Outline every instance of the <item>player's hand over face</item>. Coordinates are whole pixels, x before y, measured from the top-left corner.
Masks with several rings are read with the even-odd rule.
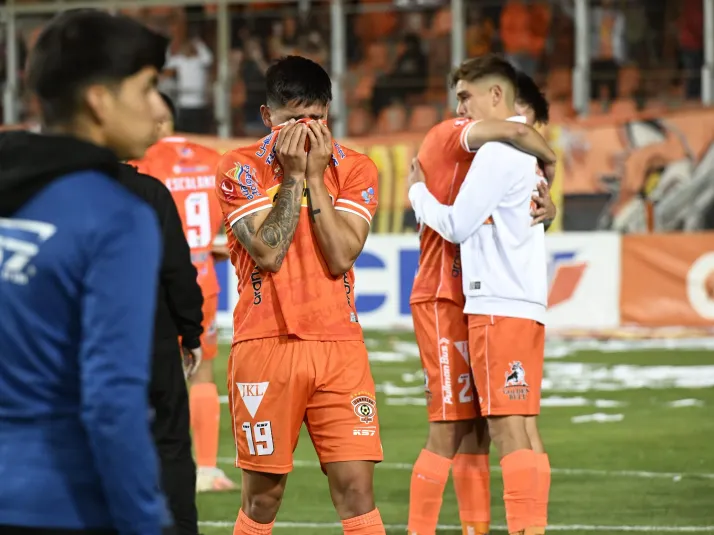
[[[307,180],[323,180],[324,173],[332,158],[333,152],[332,136],[327,126],[318,121],[312,121],[308,123],[308,129],[307,133],[310,146],[307,162]]]
[[[184,375],[187,380],[189,378],[195,374],[202,361],[202,351],[201,347],[190,349],[183,347],[181,347],[182,352]]]
[[[303,181],[306,175],[307,161],[307,153],[305,150],[305,142],[307,138],[307,126],[303,123],[298,123],[291,119],[289,124],[280,130],[276,147],[276,156],[283,169],[284,176]]]
[[[557,212],[555,205],[552,200],[548,184],[544,182],[540,182],[537,187],[538,190],[538,194],[533,194],[532,199],[535,204],[535,208],[530,215],[533,217],[532,225],[536,225],[548,221],[555,219]]]
[[[411,186],[417,183],[421,183],[425,182],[425,176],[422,168],[418,158],[414,158],[412,161],[409,175],[408,176],[408,187],[411,188]]]

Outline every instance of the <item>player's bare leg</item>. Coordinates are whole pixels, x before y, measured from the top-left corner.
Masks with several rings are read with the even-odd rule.
[[[327,463],[323,466],[327,476],[332,500],[343,526],[343,533],[351,535],[384,535],[385,531],[381,517],[375,505],[373,488],[374,470],[375,463],[371,461],[347,461]]]
[[[528,535],[542,535],[545,531],[547,524],[547,515],[551,477],[550,462],[537,427],[537,416],[530,416],[526,418],[526,428],[532,447],[536,454],[537,460],[538,481],[534,520],[535,528],[531,531],[527,531]]]
[[[490,527],[490,470],[489,463],[490,437],[486,418],[478,418],[473,420],[471,429],[462,439],[452,465],[452,474],[455,491],[459,507],[459,513],[463,535],[479,535],[488,534]]]
[[[217,389],[214,381],[213,360],[203,360],[190,380],[189,399],[190,405],[191,423],[197,467],[197,479],[196,488],[197,492],[234,490],[236,486],[217,465],[217,459],[219,436],[220,403]]]
[[[234,528],[233,535],[270,535],[284,494],[287,481],[287,474],[276,474],[264,473],[248,470],[242,470],[242,502],[240,511]]]
[[[517,415],[488,417],[490,436],[500,455],[504,486],[504,500],[506,504],[506,513],[509,526],[518,525],[524,527],[514,530],[509,530],[511,534],[524,535],[532,520],[533,492],[537,485],[536,455],[532,448],[526,427],[527,417]]]

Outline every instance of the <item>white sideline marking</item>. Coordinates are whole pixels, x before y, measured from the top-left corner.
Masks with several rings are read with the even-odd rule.
[[[700,479],[710,479],[714,480],[714,473],[688,473],[666,472],[658,472],[627,470],[606,470],[592,469],[562,468],[552,467],[550,473],[576,476],[580,475],[628,477],[650,479],[671,479],[679,481],[683,478]],[[405,463],[383,462],[377,465],[378,468],[389,470],[412,471],[413,464]],[[319,468],[320,464],[316,461],[299,460],[295,459],[293,463],[295,468]],[[224,457],[220,457],[218,460],[219,464],[234,465],[234,458]],[[491,466],[492,472],[500,472],[500,466]]]
[[[714,532],[714,526],[649,526],[643,525],[633,526],[576,525],[548,525],[548,531],[576,532],[594,531],[615,533],[620,532],[648,532],[695,533],[701,533]],[[278,522],[274,524],[274,528],[311,529],[338,529],[342,527],[340,523]],[[207,527],[234,527],[234,521],[199,521],[199,525]],[[436,531],[461,530],[461,525],[438,525]],[[385,526],[386,530],[406,530],[407,525],[395,524]],[[506,529],[506,526],[494,525],[493,529],[501,530]]]

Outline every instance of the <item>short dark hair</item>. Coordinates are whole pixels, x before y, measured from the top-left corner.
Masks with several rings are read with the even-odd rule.
[[[171,115],[172,121],[175,123],[177,120],[177,109],[175,104],[172,98],[167,94],[163,92],[159,92],[159,94],[165,104],[169,110]]]
[[[326,71],[318,64],[304,57],[291,55],[281,58],[268,68],[266,75],[266,96],[267,104],[280,107],[292,103],[299,105],[328,104],[332,99],[332,83]]]
[[[539,88],[533,79],[525,73],[519,71],[517,74],[516,97],[517,101],[526,105],[533,109],[536,123],[544,124],[549,123],[549,103],[544,94]]]
[[[462,62],[457,68],[453,70],[450,76],[450,83],[453,88],[461,80],[469,82],[473,82],[488,76],[495,76],[503,78],[512,84],[515,90],[517,83],[517,77],[515,68],[506,60],[495,54],[487,54],[474,58],[468,59]]]
[[[168,40],[130,18],[92,9],[74,9],[59,14],[43,29],[30,55],[28,63],[28,87],[37,95],[44,121],[48,125],[69,122],[79,109],[83,89],[92,84],[119,85],[122,81],[147,67],[154,67],[160,71],[165,63]]]

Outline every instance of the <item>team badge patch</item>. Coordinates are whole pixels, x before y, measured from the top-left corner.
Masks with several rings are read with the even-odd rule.
[[[361,392],[353,396],[351,403],[353,406],[354,411],[356,415],[363,424],[369,424],[374,421],[376,413],[376,402],[372,396],[367,393]]]
[[[510,370],[505,373],[505,382],[503,390],[511,401],[525,400],[529,392],[529,386],[525,380],[526,372],[521,362],[519,361],[514,361],[509,364]]]
[[[238,196],[236,190],[235,184],[230,179],[226,178],[221,183],[221,190],[225,199],[229,201],[235,200]]]

